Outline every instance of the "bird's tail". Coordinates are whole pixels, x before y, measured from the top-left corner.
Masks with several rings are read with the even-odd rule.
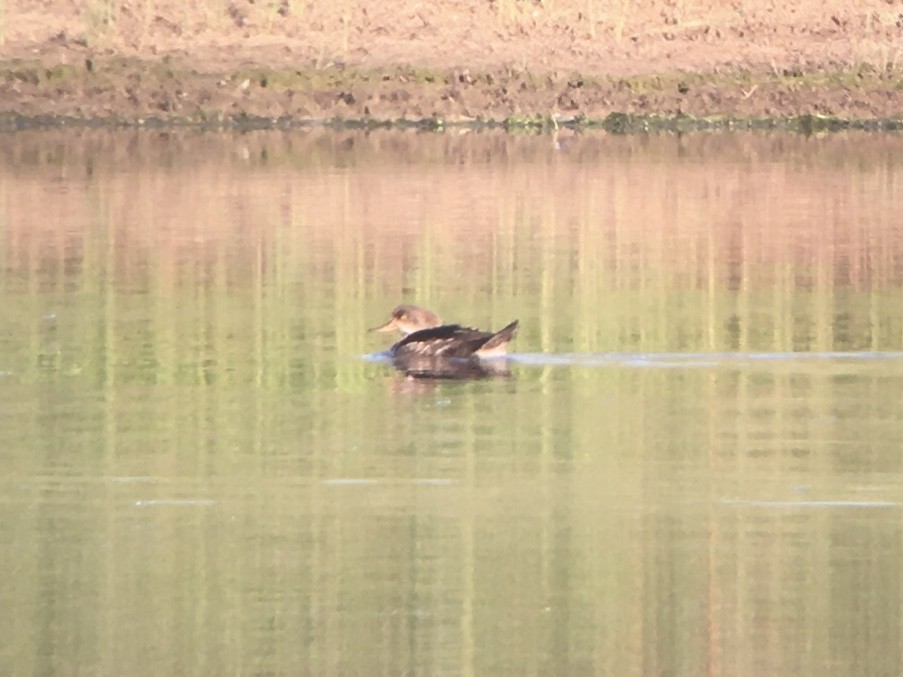
[[[511,323],[491,336],[480,348],[476,353],[479,357],[489,357],[497,355],[503,355],[507,353],[507,346],[514,337],[520,321],[516,320]]]

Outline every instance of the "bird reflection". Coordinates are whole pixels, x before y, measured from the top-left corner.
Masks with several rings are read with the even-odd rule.
[[[509,378],[511,375],[506,358],[481,359],[476,357],[463,358],[410,355],[392,357],[392,363],[396,370],[408,378],[419,379],[440,379],[461,380],[495,378]]]

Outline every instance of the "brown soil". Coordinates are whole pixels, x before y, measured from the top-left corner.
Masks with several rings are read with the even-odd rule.
[[[356,3],[346,0],[207,0],[198,4],[172,0],[17,0],[0,13],[0,113],[11,115],[198,122],[255,118],[396,120],[434,118],[451,122],[478,118],[500,120],[530,116],[600,119],[614,112],[702,116],[775,117],[809,114],[864,120],[903,117],[903,81],[898,65],[903,47],[903,0],[800,0],[796,2],[765,0],[463,0]]]

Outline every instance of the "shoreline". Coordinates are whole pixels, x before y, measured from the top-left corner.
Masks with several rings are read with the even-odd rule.
[[[231,0],[227,3],[204,0],[188,5],[171,0],[36,0],[4,8],[0,15],[0,115],[5,129],[56,124],[227,127],[311,125],[455,127],[541,130],[558,127],[636,131],[646,128],[685,129],[772,127],[822,130],[855,128],[896,130],[903,119],[903,6],[863,7],[854,0],[808,0],[782,5],[752,0],[584,0],[578,4],[563,0],[403,0],[387,5],[367,6],[345,0]]]
[[[438,131],[447,128],[553,131],[560,128],[617,132],[765,129],[810,132],[850,130],[893,131],[903,130],[903,88],[899,79],[867,70],[779,74],[740,72],[658,74],[632,77],[595,77],[574,73],[564,77],[515,71],[487,72],[401,68],[379,70],[339,67],[281,70],[255,66],[224,72],[200,72],[181,66],[169,58],[152,60],[116,57],[86,57],[82,63],[49,64],[44,60],[0,61],[0,130],[61,126],[107,126],[275,129],[308,126],[348,128],[398,127]]]
[[[417,120],[404,119],[388,120],[360,119],[304,119],[243,116],[239,118],[224,118],[216,121],[153,117],[134,119],[92,117],[86,118],[51,115],[28,115],[0,113],[0,133],[49,129],[135,129],[151,131],[180,130],[207,131],[280,131],[326,129],[337,131],[365,131],[390,130],[440,133],[457,131],[462,133],[503,131],[514,134],[547,134],[603,132],[616,135],[654,133],[755,132],[779,132],[806,135],[849,132],[884,133],[903,133],[903,118],[852,119],[808,114],[775,118],[739,118],[727,116],[700,117],[612,113],[602,119],[566,119],[547,117],[517,117],[501,120],[459,120],[451,122],[436,118]]]

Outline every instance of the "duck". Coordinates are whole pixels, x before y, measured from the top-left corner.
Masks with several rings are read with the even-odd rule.
[[[384,324],[369,330],[375,332],[385,332],[398,331],[404,336],[389,348],[388,353],[395,360],[418,358],[488,358],[506,355],[509,344],[516,334],[519,322],[515,320],[497,332],[488,332],[456,324],[443,324],[439,316],[427,309],[415,305],[403,304],[394,308],[388,321]]]

